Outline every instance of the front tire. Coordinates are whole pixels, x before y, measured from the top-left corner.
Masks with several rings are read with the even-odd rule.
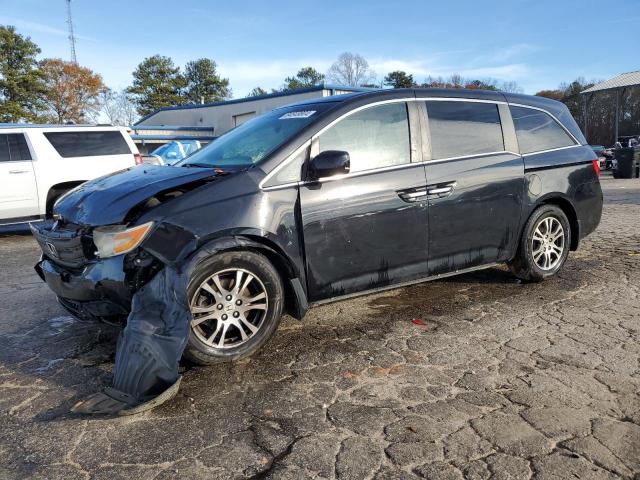
[[[516,257],[509,264],[512,272],[523,281],[538,282],[556,274],[562,267],[567,259],[570,247],[571,231],[570,224],[564,212],[558,207],[554,205],[542,205],[535,210],[525,226]]]
[[[250,356],[264,345],[277,329],[282,315],[283,308],[284,290],[279,274],[267,258],[257,253],[242,251],[233,251],[215,255],[202,262],[196,267],[188,286],[188,296],[192,313],[191,330],[184,356],[192,362],[201,365],[208,365],[236,360]]]

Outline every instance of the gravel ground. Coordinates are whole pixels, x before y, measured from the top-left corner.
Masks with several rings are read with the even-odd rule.
[[[31,269],[39,254],[35,242],[30,236],[12,235],[0,237],[0,479],[9,478],[228,478],[371,478],[390,479],[437,478],[640,478],[640,181],[603,178],[606,205],[601,226],[569,259],[560,276],[540,284],[520,284],[504,269],[499,268],[315,308],[301,323],[287,318],[274,338],[257,356],[241,363],[185,370],[180,393],[172,402],[138,417],[109,420],[87,420],[69,415],[67,410],[79,399],[109,383],[117,331],[110,327],[75,321],[61,307]]]

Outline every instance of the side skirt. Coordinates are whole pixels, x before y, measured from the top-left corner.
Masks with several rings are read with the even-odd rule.
[[[42,215],[32,215],[34,216],[17,217],[2,219],[0,219],[0,226],[4,227],[5,226],[10,226],[24,224],[35,221],[44,220],[46,216]]]
[[[408,286],[431,281],[463,274],[485,269],[497,266],[500,263],[492,263],[483,265],[454,271],[426,277],[396,284],[376,288],[353,293],[341,296],[334,297],[310,303],[308,307],[312,307],[335,302],[357,297],[379,293],[385,291],[402,288]]]

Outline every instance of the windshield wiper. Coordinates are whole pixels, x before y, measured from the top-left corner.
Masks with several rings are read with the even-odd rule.
[[[208,164],[200,163],[186,163],[182,165],[182,167],[189,168],[215,168],[217,167]]]

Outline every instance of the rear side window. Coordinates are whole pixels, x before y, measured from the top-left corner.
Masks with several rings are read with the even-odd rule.
[[[0,136],[0,162],[11,161],[17,161],[32,160],[30,153],[24,134],[4,134]]]
[[[80,132],[47,132],[43,134],[59,154],[62,158],[107,155],[132,154],[131,150],[120,132],[116,131],[88,132],[86,131]]]
[[[337,150],[349,152],[350,157],[350,171],[354,172],[410,163],[410,145],[407,109],[406,103],[402,102],[370,107],[348,116],[337,123],[319,136],[319,153],[328,150]]]
[[[437,159],[475,155],[494,152],[504,151],[504,142],[499,112],[497,104],[477,102],[443,101],[426,101],[431,136],[432,158]]]
[[[574,141],[567,133],[551,116],[544,112],[524,107],[511,106],[510,109],[514,124],[521,154],[525,154],[540,151],[555,149],[575,145]]]

